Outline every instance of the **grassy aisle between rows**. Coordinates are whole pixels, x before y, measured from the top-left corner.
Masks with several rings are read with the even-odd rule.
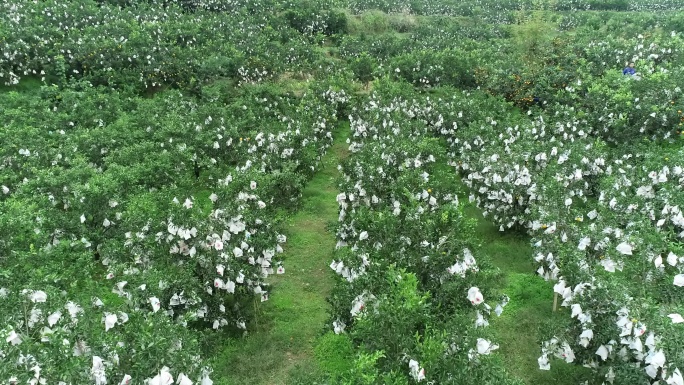
[[[493,263],[504,273],[504,286],[502,291],[511,298],[501,317],[494,316],[490,321],[496,335],[496,341],[500,346],[498,353],[505,365],[512,374],[521,379],[528,385],[548,384],[561,385],[575,385],[589,378],[587,370],[576,364],[567,364],[558,360],[552,361],[550,371],[540,371],[537,360],[541,353],[540,342],[550,337],[545,334],[546,326],[552,323],[566,322],[569,318],[569,313],[565,307],[553,313],[553,283],[545,281],[535,273],[529,237],[511,232],[501,232],[487,219],[483,217],[481,211],[472,204],[466,204],[465,211],[467,216],[477,220],[476,232],[482,243],[478,250],[480,254],[488,255]]]
[[[348,125],[338,128],[333,145],[324,157],[322,166],[303,191],[302,204],[298,212],[287,220],[285,232],[288,238],[285,249],[285,275],[269,277],[273,294],[268,302],[261,304],[256,329],[243,339],[229,340],[228,346],[223,347],[216,358],[217,369],[213,376],[217,385],[272,385],[289,383],[288,378],[301,370],[310,371],[315,364],[314,348],[329,314],[326,299],[334,283],[333,276],[329,267],[336,242],[335,235],[327,230],[328,223],[337,220],[338,215],[336,178],[338,174],[337,165],[347,154],[348,146],[345,142],[349,132]]]

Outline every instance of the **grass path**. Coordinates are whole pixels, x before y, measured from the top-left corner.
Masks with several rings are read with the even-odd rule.
[[[333,146],[324,157],[322,166],[304,190],[300,209],[286,221],[285,233],[288,237],[285,258],[286,275],[271,278],[273,297],[261,306],[256,328],[243,339],[216,338],[227,342],[216,355],[216,371],[213,376],[216,385],[236,385],[247,384],[262,385],[309,384],[298,379],[315,377],[323,372],[331,374],[345,370],[353,353],[350,345],[340,344],[333,333],[323,334],[324,326],[328,316],[328,305],[326,301],[334,282],[329,266],[335,245],[335,236],[326,229],[329,222],[336,221],[338,213],[335,198],[338,192],[335,180],[338,175],[337,166],[340,160],[347,156],[346,138],[349,133],[348,126],[338,129]],[[540,341],[549,337],[545,333],[550,324],[564,322],[568,319],[565,308],[552,313],[552,284],[537,276],[532,261],[532,250],[527,236],[510,232],[502,233],[471,203],[465,206],[465,214],[477,221],[476,233],[481,243],[476,253],[487,256],[504,274],[503,290],[511,299],[502,316],[491,318],[491,326],[500,345],[498,355],[511,373],[529,385],[545,384],[574,385],[588,379],[586,370],[576,365],[568,365],[558,361],[552,362],[552,371],[539,371],[537,361],[540,351]]]
[[[498,353],[507,369],[515,376],[521,379],[528,385],[548,384],[561,385],[575,385],[589,379],[587,370],[576,364],[566,364],[558,360],[552,361],[551,371],[539,371],[537,360],[540,354],[540,341],[552,337],[546,335],[546,330],[550,330],[549,325],[567,322],[569,318],[567,309],[563,308],[554,313],[552,309],[553,299],[553,283],[545,281],[536,274],[533,262],[531,245],[527,236],[510,232],[501,232],[487,219],[483,218],[481,211],[470,203],[465,210],[466,215],[477,220],[476,232],[482,243],[478,250],[480,254],[488,255],[494,265],[504,273],[504,286],[502,291],[511,298],[501,317],[493,317],[490,321],[490,327],[494,330],[497,342],[500,346]]]
[[[269,301],[261,305],[257,328],[244,338],[231,340],[219,351],[216,363],[217,369],[213,376],[217,385],[276,385],[292,383],[288,379],[298,371],[315,371],[314,348],[328,316],[328,306],[326,299],[333,285],[333,276],[329,267],[336,242],[335,235],[326,230],[329,222],[337,220],[338,208],[336,201],[337,189],[336,183],[338,162],[347,155],[346,138],[349,130],[346,126],[339,128],[332,147],[324,157],[322,166],[303,191],[302,207],[286,221],[285,234],[289,237],[286,244],[284,265],[286,274],[269,278],[273,294]]]

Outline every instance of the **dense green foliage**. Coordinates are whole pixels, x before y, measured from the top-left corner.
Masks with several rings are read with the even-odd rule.
[[[519,384],[498,354],[496,336],[487,326],[508,304],[502,263],[493,263],[458,197],[466,196],[502,231],[529,238],[538,275],[551,282],[560,306],[570,308],[545,328],[538,364],[547,371],[554,358],[591,369],[591,384],[683,384],[684,216],[682,212],[684,90],[684,6],[676,0],[594,1],[477,0],[280,2],[265,0],[90,0],[0,1],[0,300],[0,381],[9,383],[130,384],[210,383],[219,363],[201,348],[213,328],[236,347],[242,334],[255,331],[257,304],[272,296],[269,274],[284,274],[282,218],[298,208],[305,185],[317,171],[341,119],[350,121],[349,157],[340,164],[338,222],[331,226],[338,240],[331,267],[335,274],[326,333],[314,353],[323,363],[315,376],[292,383],[389,384]],[[628,62],[636,62],[636,76],[621,73]],[[514,310],[524,306],[524,297],[513,295]]]

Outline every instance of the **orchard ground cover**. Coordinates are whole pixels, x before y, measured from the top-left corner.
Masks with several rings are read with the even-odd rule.
[[[334,131],[335,136],[333,145],[323,159],[321,168],[307,184],[302,193],[302,201],[298,212],[286,220],[284,232],[288,237],[288,243],[284,254],[288,276],[277,277],[271,281],[273,289],[280,294],[261,306],[255,319],[254,333],[233,341],[227,346],[222,346],[212,333],[207,336],[207,343],[214,351],[216,364],[215,381],[227,384],[255,383],[260,384],[289,384],[299,371],[310,371],[315,372],[319,370],[314,349],[317,344],[327,318],[328,306],[326,299],[332,288],[333,280],[328,268],[335,245],[334,235],[327,228],[337,218],[337,207],[335,203],[337,168],[338,163],[346,157],[346,141],[348,130],[344,125]],[[333,352],[338,356],[342,352]]]
[[[681,3],[670,1],[483,1],[451,2],[364,1],[291,4],[258,0],[190,2],[118,1],[2,2],[0,76],[7,87],[1,94],[0,168],[1,376],[11,382],[106,383],[180,384],[247,381],[246,372],[262,382],[363,384],[572,382],[681,385],[684,269],[682,198],[683,51]],[[285,313],[304,296],[288,291],[308,276],[301,272],[291,280],[282,249],[309,246],[312,239],[287,233],[291,208],[307,216],[305,190],[332,141],[332,131],[340,119],[350,119],[349,157],[341,163],[337,200],[336,251],[327,262],[337,276],[328,296],[329,312],[321,330],[296,328]],[[205,352],[209,340],[214,353],[255,365],[241,372]],[[285,345],[300,366],[270,365]],[[327,316],[318,294],[310,303],[318,323]],[[639,77],[625,77],[620,71],[627,61],[636,61]],[[303,333],[299,346],[282,338],[295,331]],[[550,313],[555,292],[560,310]]]
[[[562,363],[553,367],[551,371],[539,371],[537,362],[539,341],[543,340],[547,329],[554,322],[561,322],[566,315],[562,308],[554,312],[552,286],[534,273],[535,267],[529,256],[531,252],[530,239],[525,235],[501,233],[492,223],[482,216],[482,212],[476,206],[468,204],[465,209],[465,214],[477,221],[476,234],[481,240],[481,251],[492,258],[492,263],[505,273],[504,284],[502,291],[512,298],[504,314],[499,318],[493,320],[491,324],[501,344],[500,353],[503,362],[513,375],[524,380],[526,384],[554,383],[559,384],[577,384],[588,378],[588,373],[580,368]]]

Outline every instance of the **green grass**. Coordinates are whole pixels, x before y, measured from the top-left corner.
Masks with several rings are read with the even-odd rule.
[[[569,322],[568,310],[563,308],[553,313],[553,283],[545,281],[536,274],[532,258],[533,254],[529,239],[526,235],[513,232],[499,232],[497,227],[482,216],[481,211],[471,204],[465,206],[466,216],[477,220],[476,232],[481,243],[477,254],[487,255],[492,263],[504,273],[504,281],[501,291],[511,298],[501,317],[494,316],[490,321],[490,326],[493,330],[500,348],[497,352],[509,372],[529,385],[545,384],[564,385],[575,385],[590,378],[588,370],[576,364],[567,364],[559,360],[552,360],[550,372],[539,370],[537,359],[541,353],[541,342],[549,337],[547,332],[552,326]]]
[[[344,373],[352,369],[355,352],[352,342],[346,333],[337,335],[332,332],[328,332],[319,339],[315,348],[315,358],[321,370],[327,374],[333,376]]]
[[[323,335],[324,327],[328,317],[328,306],[326,299],[334,283],[333,274],[329,267],[336,241],[335,236],[326,229],[329,222],[337,220],[336,185],[338,160],[346,156],[347,147],[345,143],[348,127],[338,129],[334,145],[323,159],[322,167],[304,189],[300,210],[285,221],[285,234],[289,237],[286,244],[284,266],[287,274],[272,277],[269,281],[272,285],[272,295],[269,302],[261,303],[255,329],[242,339],[226,339],[226,345],[218,349],[214,363],[216,369],[212,377],[217,385],[268,384],[289,384],[301,382],[291,377],[314,376],[321,373],[346,368],[346,356],[351,348],[335,336]],[[211,338],[222,338],[214,334]]]
[[[570,320],[569,311],[564,307],[553,313],[553,283],[544,281],[536,272],[531,243],[527,235],[514,230],[502,232],[488,218],[484,218],[481,210],[472,203],[468,203],[469,189],[459,179],[452,167],[446,165],[446,159],[438,159],[443,165],[436,168],[434,179],[441,181],[455,189],[461,202],[466,202],[464,206],[464,214],[475,222],[475,231],[477,247],[473,250],[476,259],[484,257],[502,272],[501,292],[509,296],[510,300],[501,317],[491,316],[490,325],[494,333],[495,342],[500,345],[497,354],[508,371],[528,385],[548,384],[561,385],[575,385],[590,378],[588,370],[576,364],[567,364],[558,360],[551,361],[551,371],[543,371],[538,368],[537,358],[541,355],[541,342],[549,339],[548,330],[554,330],[559,325],[565,325]],[[455,179],[453,184],[447,180]]]

